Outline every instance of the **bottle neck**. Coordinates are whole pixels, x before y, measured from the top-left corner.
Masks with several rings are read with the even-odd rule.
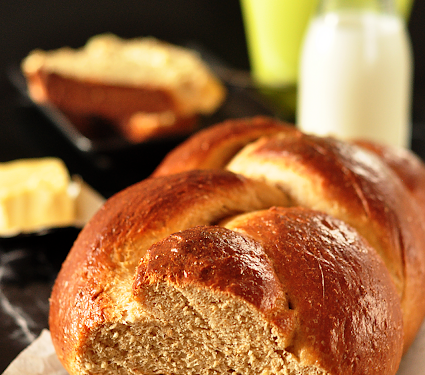
[[[318,6],[318,14],[321,14],[329,12],[334,12],[346,10],[366,11],[370,11],[389,14],[394,14],[396,10],[395,9],[395,4],[394,0],[320,0]]]

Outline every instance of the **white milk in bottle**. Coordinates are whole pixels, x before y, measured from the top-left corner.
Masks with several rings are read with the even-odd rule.
[[[410,43],[403,20],[393,13],[378,12],[373,10],[351,9],[343,9],[320,14],[313,19],[306,34],[301,57],[297,121],[299,128],[306,132],[321,135],[329,135],[345,139],[361,138],[404,147],[410,147],[410,127],[412,59]]]

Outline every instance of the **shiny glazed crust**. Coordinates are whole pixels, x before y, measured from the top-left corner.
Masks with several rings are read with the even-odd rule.
[[[424,316],[423,288],[425,275],[424,232],[415,196],[385,159],[361,146],[305,135],[290,126],[268,118],[229,120],[190,138],[164,160],[152,177],[126,189],[109,199],[82,231],[65,261],[52,292],[49,322],[53,340],[58,356],[70,374],[207,374],[232,372],[243,374],[395,374],[403,351],[409,347]],[[181,160],[190,161],[186,170]]]
[[[237,213],[266,208],[275,205],[288,205],[286,196],[277,188],[237,176],[229,172],[218,173],[206,171],[200,173],[194,172],[157,179],[150,179],[129,188],[109,199],[105,205],[83,229],[65,262],[57,279],[52,293],[49,320],[49,324],[52,336],[59,358],[71,373],[79,373],[81,364],[76,360],[84,349],[87,338],[94,329],[108,321],[127,319],[132,320],[140,314],[132,301],[131,282],[138,263],[152,244],[175,232],[198,225],[210,224]],[[127,285],[121,283],[126,279]]]
[[[135,295],[140,298],[144,306],[155,315],[166,319],[167,313],[155,300],[154,288],[161,283],[175,284],[182,289],[195,285],[199,288],[206,288],[212,292],[228,294],[240,298],[261,311],[265,319],[277,327],[283,347],[294,355],[304,366],[315,365],[332,374],[377,374],[392,373],[397,369],[396,361],[389,361],[387,356],[389,352],[401,354],[401,313],[398,309],[399,303],[385,267],[373,250],[367,246],[354,230],[325,214],[298,208],[274,208],[239,217],[226,223],[224,227],[197,227],[175,234],[152,246],[138,270],[134,286]]]
[[[373,152],[379,156],[400,178],[419,204],[422,212],[425,214],[425,165],[421,159],[410,151],[402,148],[398,148],[387,145],[378,144],[365,141],[357,141],[355,143],[366,149]]]
[[[251,142],[262,137],[284,132],[297,133],[295,129],[278,122],[271,118],[261,117],[241,119],[232,119],[200,131],[169,153],[154,172],[153,176],[165,175],[195,169],[219,169],[224,168],[229,161],[238,151]]]
[[[417,157],[407,150],[402,150],[365,141],[356,141],[352,144],[331,139],[304,134],[287,124],[264,117],[246,119],[231,120],[193,136],[172,152],[172,157],[166,157],[154,173],[155,177],[166,174],[176,166],[180,170],[215,168],[215,154],[220,154],[213,146],[221,141],[228,128],[235,126],[248,135],[252,126],[261,133],[260,127],[265,127],[264,135],[248,140],[241,151],[227,156],[227,163],[218,163],[220,168],[227,169],[254,179],[265,180],[278,186],[287,193],[293,204],[324,211],[352,225],[373,245],[384,260],[393,278],[402,301],[405,333],[405,351],[410,346],[425,316],[425,300],[423,296],[423,286],[425,282],[425,221],[417,219],[425,217],[425,166]],[[268,134],[271,124],[282,128],[273,135]],[[196,164],[196,160],[209,157],[213,159],[207,167],[202,161]],[[193,161],[183,168],[180,158]]]

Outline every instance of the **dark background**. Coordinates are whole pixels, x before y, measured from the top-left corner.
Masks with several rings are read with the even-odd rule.
[[[100,33],[111,32],[125,38],[150,35],[173,43],[185,45],[193,41],[203,47],[231,67],[244,70],[250,69],[239,0],[199,0],[195,1],[179,0],[123,0],[119,2],[111,0],[77,0],[73,1],[63,0],[59,2],[48,0],[15,0],[1,2],[0,9],[0,138],[10,138],[11,142],[0,142],[0,162],[25,157],[43,156],[47,154],[60,156],[69,145],[58,142],[50,130],[42,134],[43,127],[37,120],[37,114],[27,109],[17,108],[17,89],[11,85],[9,71],[10,67],[18,68],[21,61],[32,49],[39,48],[47,50],[68,46],[75,48],[83,46],[90,37]],[[412,117],[414,128],[412,147],[422,158],[425,153],[425,119],[425,1],[415,0],[408,26],[412,43],[415,67]],[[109,195],[118,189],[145,176],[136,173],[133,180],[124,179],[120,185],[106,187],[102,193]],[[83,173],[80,169],[82,164],[76,155],[76,159],[66,160],[72,173]],[[226,116],[232,116],[257,114],[252,107],[250,113],[239,111],[224,112]],[[102,188],[100,181],[89,170],[88,174],[96,188]],[[46,139],[35,140],[43,134]],[[157,155],[156,162],[162,155]]]
[[[238,0],[198,0],[194,1],[182,0],[123,0],[119,1],[107,0],[103,1],[95,0],[84,1],[18,0],[5,2],[0,5],[0,34],[1,68],[21,60],[33,48],[52,49],[67,45],[73,47],[81,47],[89,37],[99,33],[112,32],[122,37],[130,37],[151,35],[178,44],[193,40],[200,42],[230,63],[238,67],[247,68],[248,64],[241,14]]]
[[[107,0],[72,1],[32,0],[2,1],[0,8],[0,72],[4,73],[6,67],[19,61],[33,48],[52,49],[67,45],[74,47],[81,47],[90,36],[104,32],[112,32],[124,37],[152,35],[178,44],[193,40],[201,43],[228,63],[237,68],[247,69],[249,66],[240,8],[238,0],[198,0],[194,1],[182,0],[123,0],[119,1]],[[415,73],[415,94],[422,96],[425,89],[425,3],[419,0],[414,3],[409,25],[409,29],[412,41],[416,68]],[[425,116],[424,110],[415,106],[415,119],[423,120]]]
[[[194,42],[202,46],[232,67],[247,70],[249,65],[239,1],[235,0],[145,0],[97,1],[5,0],[0,3],[0,162],[25,157],[57,156],[64,159],[71,173],[78,173],[97,190],[107,197],[131,183],[145,177],[167,149],[138,149],[131,154],[121,155],[121,163],[118,168],[107,170],[91,165],[92,161],[82,155],[65,139],[32,107],[25,102],[10,81],[9,69],[16,66],[33,48],[54,49],[67,45],[76,48],[83,45],[90,36],[105,32],[111,32],[123,37],[145,36],[150,35],[178,44]],[[0,374],[23,348],[47,326],[48,298],[54,278],[76,235],[76,230],[67,231],[34,238],[0,239]],[[425,1],[416,0],[409,23],[415,63],[415,76],[412,114],[414,126],[413,150],[422,157],[425,157],[425,25]],[[218,120],[228,115],[235,116],[262,113],[261,107],[241,96],[242,92],[231,92],[228,106]]]

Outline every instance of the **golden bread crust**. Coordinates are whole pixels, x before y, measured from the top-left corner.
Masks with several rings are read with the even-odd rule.
[[[220,220],[227,216],[246,211],[264,208],[274,205],[287,205],[287,196],[277,189],[227,172],[204,171],[200,173],[192,172],[155,179],[149,179],[126,189],[109,199],[94,217],[83,229],[63,265],[52,292],[49,321],[52,338],[59,357],[70,371],[76,366],[75,359],[84,346],[85,337],[97,326],[117,315],[122,319],[127,313],[125,307],[115,310],[113,300],[121,298],[116,296],[119,286],[114,285],[124,279],[131,279],[138,264],[151,244],[174,232],[196,225],[202,225]]]
[[[234,126],[249,134],[250,124],[255,123],[257,132],[261,134],[261,126],[265,129],[264,134],[248,140],[240,151],[227,156],[227,163],[217,165],[211,164],[210,168],[223,168],[255,179],[264,180],[277,185],[287,193],[293,204],[321,210],[339,218],[354,226],[377,250],[384,259],[402,298],[405,332],[405,351],[411,345],[425,315],[425,304],[421,287],[425,282],[424,223],[416,218],[423,217],[425,190],[425,168],[422,162],[408,150],[399,150],[365,141],[346,142],[304,134],[279,121],[262,117],[252,119],[230,120],[217,125],[206,133],[193,136],[171,153],[172,158],[165,158],[158,168],[156,174],[170,172],[180,158],[191,159],[190,169],[204,168],[203,162],[198,162],[204,153],[202,144],[220,144],[222,138],[221,133]],[[281,130],[277,129],[274,134],[267,133],[272,124],[282,126]]]
[[[286,346],[306,365],[316,365],[333,374],[374,374],[395,373],[402,350],[402,318],[398,298],[385,266],[372,248],[349,226],[325,214],[299,208],[274,208],[237,218],[237,224],[227,223],[229,229],[218,227],[197,227],[172,235],[152,246],[139,266],[134,285],[134,292],[149,311],[156,312],[157,306],[149,306],[149,289],[159,283],[177,284],[180,289],[187,285],[199,285],[212,291],[236,296],[255,306],[270,321],[278,327],[280,333],[287,339]],[[391,360],[387,357],[389,352],[397,353]]]
[[[356,144],[378,155],[400,178],[403,183],[414,196],[417,201],[421,206],[421,211],[425,213],[425,163],[417,156],[408,150],[387,145],[373,143],[368,141],[357,141]]]
[[[225,121],[192,137],[167,157],[151,177],[114,195],[83,229],[67,258],[53,288],[49,321],[54,345],[61,361],[71,374],[179,373],[198,374],[234,372],[244,374],[395,374],[403,351],[408,349],[425,317],[423,286],[425,282],[425,233],[422,217],[420,197],[425,188],[410,177],[425,171],[420,161],[414,158],[407,171],[402,171],[402,158],[393,153],[387,158],[371,147],[303,134],[292,127],[273,119],[260,117]],[[403,172],[410,178],[403,181]]]
[[[155,170],[152,176],[157,176],[197,169],[215,169],[224,168],[229,161],[238,151],[251,142],[261,137],[281,133],[299,133],[294,127],[288,124],[277,121],[271,118],[258,116],[260,117],[227,120],[214,126],[201,130],[170,152]]]

